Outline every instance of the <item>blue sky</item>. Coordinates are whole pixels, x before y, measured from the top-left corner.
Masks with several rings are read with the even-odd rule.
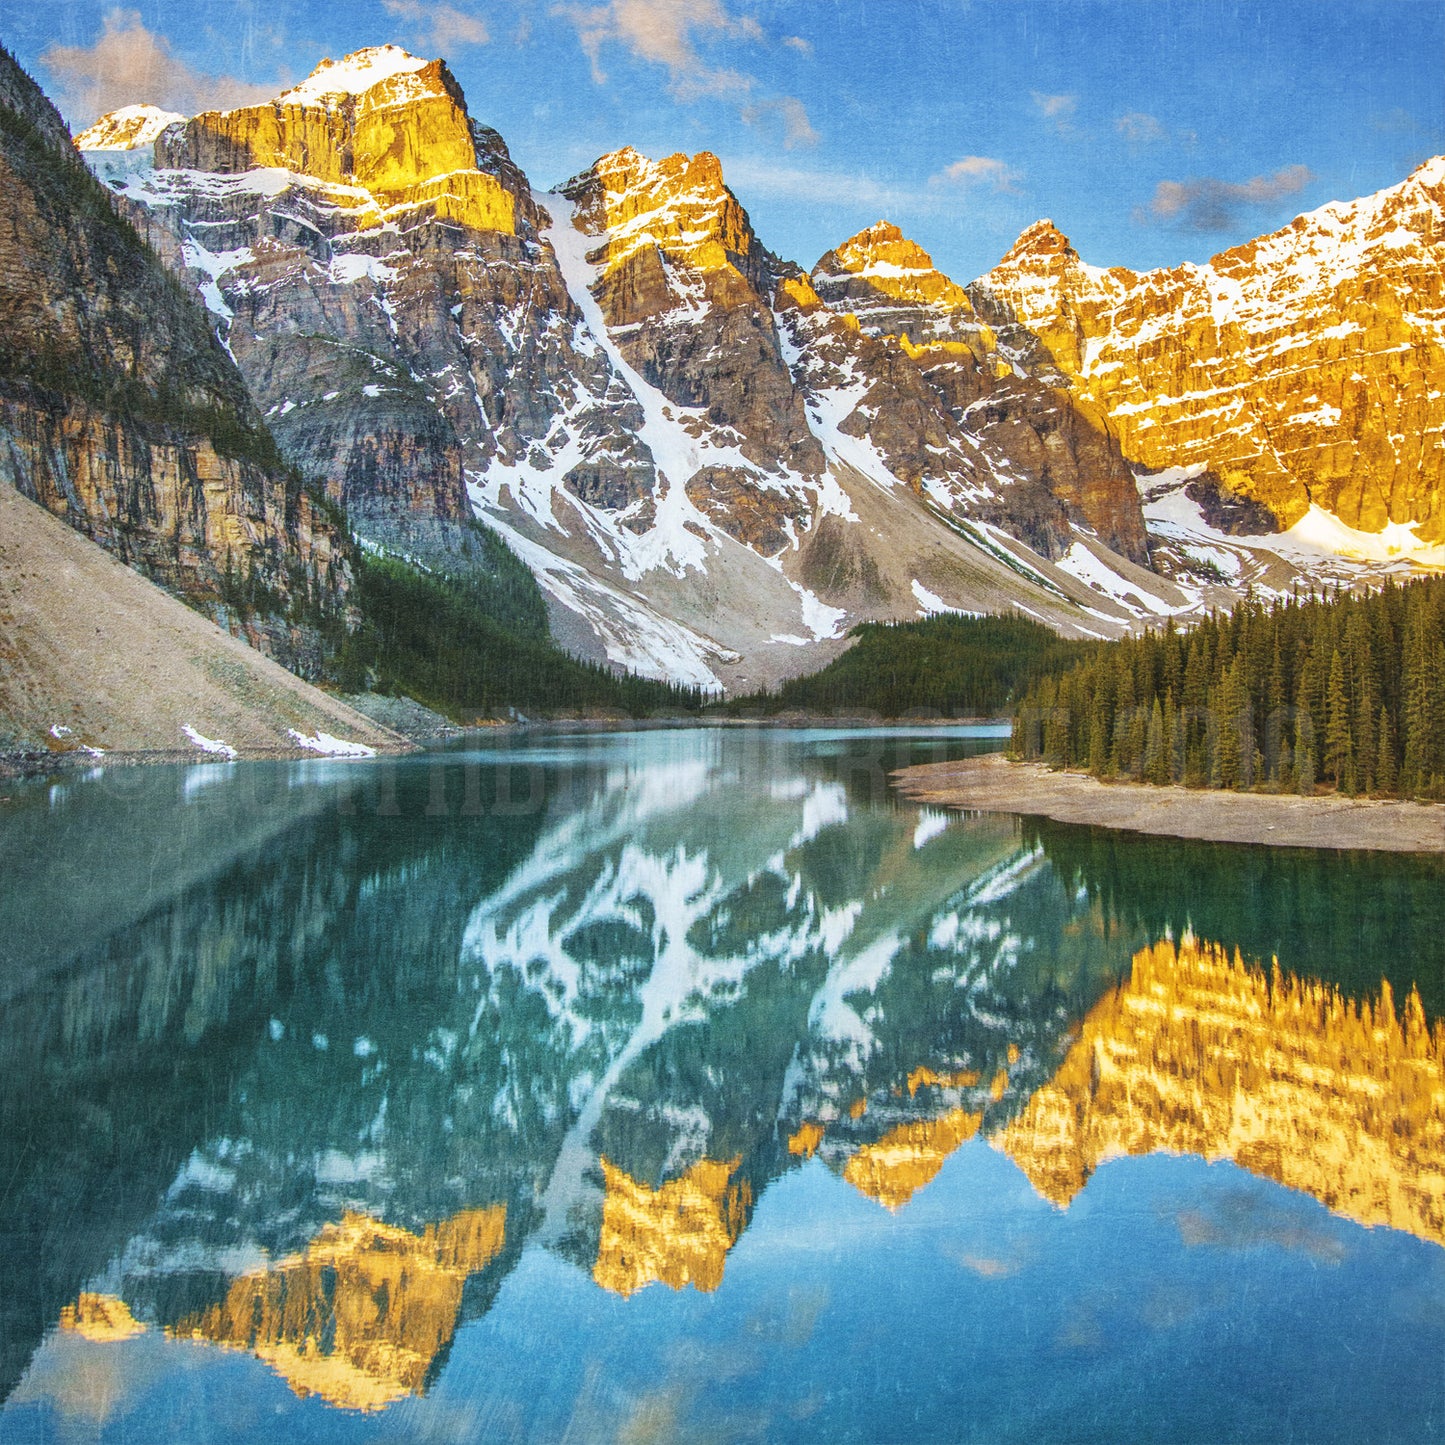
[[[1205,258],[1331,199],[1347,199],[1398,182],[1422,159],[1445,150],[1445,7],[1436,0],[609,0],[55,0],[0,0],[0,37],[79,128],[103,109],[142,99],[187,112],[268,97],[327,57],[388,40],[449,60],[476,117],[500,130],[536,185],[552,185],[623,143],[653,155],[712,149],[769,247],[810,267],[821,252],[883,216],[896,221],[960,281],[987,270],[1031,221],[1049,215],[1090,262],[1145,267]]]

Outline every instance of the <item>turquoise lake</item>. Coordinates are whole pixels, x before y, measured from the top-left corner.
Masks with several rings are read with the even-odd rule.
[[[889,789],[894,768],[1003,746],[995,729],[915,731],[706,729],[529,737],[397,760],[116,769],[0,788],[0,1442],[300,1441],[1421,1442],[1445,1438],[1445,872],[1439,859],[1222,846],[912,806]]]

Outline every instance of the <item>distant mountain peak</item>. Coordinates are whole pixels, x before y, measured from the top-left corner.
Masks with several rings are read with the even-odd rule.
[[[881,329],[918,329],[917,320],[898,312],[894,303],[950,311],[973,312],[966,291],[935,267],[931,255],[888,220],[879,220],[822,256],[810,276],[819,296],[833,308],[853,310],[865,323],[870,313],[878,312],[876,319]]]
[[[329,202],[360,213],[360,223],[370,228],[419,210],[477,231],[514,232],[529,203],[507,189],[519,176],[491,133],[473,127],[463,92],[442,60],[422,60],[390,44],[353,52],[338,62],[324,60],[307,79],[270,102],[201,114],[159,137],[155,163],[163,169],[238,174],[264,169],[282,170],[332,188]]]
[[[1191,263],[1144,272],[1089,266],[1047,220],[1027,229],[999,266],[969,288],[981,310],[1000,326],[1030,332],[1041,341],[1062,382],[1112,417],[1131,461],[1153,470],[1185,466],[1213,472],[1229,493],[1266,507],[1284,528],[1302,522],[1316,505],[1358,531],[1377,534],[1394,523],[1414,527],[1425,542],[1445,540],[1445,461],[1438,443],[1445,417],[1440,379],[1445,369],[1445,157],[1433,157],[1397,184],[1358,199],[1332,201],[1269,233],[1219,252],[1205,265]]]
[[[1068,237],[1057,228],[1051,219],[1044,218],[1034,222],[1022,232],[1000,263],[1001,268],[1025,259],[1035,262],[1042,258],[1079,259]]]
[[[935,270],[930,254],[908,237],[895,224],[881,219],[843,243],[832,253],[848,271],[862,273],[872,270],[887,274],[892,271],[929,272]]]
[[[754,284],[762,286],[761,253],[746,212],[725,183],[721,163],[712,152],[676,153],[655,161],[628,146],[604,156],[561,188],[563,194],[577,205],[577,222],[592,235],[606,236],[608,269],[614,267],[640,249],[651,246],[704,272],[732,267],[747,271]]]
[[[171,125],[185,122],[186,116],[147,104],[127,105],[102,116],[75,136],[75,146],[81,150],[138,150],[151,146],[159,135]]]
[[[712,152],[702,151],[690,156],[684,152],[676,152],[656,161],[628,145],[599,158],[592,166],[567,184],[567,192],[586,183],[589,177],[594,177],[611,193],[621,193],[641,189],[649,190],[670,189],[721,193],[726,188],[720,160]]]
[[[338,61],[323,59],[307,78],[278,97],[278,103],[299,105],[322,102],[329,98],[363,95],[372,88],[399,75],[418,72],[435,63],[415,56],[399,46],[388,44],[383,46],[363,48],[350,53]]]

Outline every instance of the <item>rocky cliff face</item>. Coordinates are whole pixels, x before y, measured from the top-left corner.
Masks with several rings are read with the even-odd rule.
[[[345,541],[332,519],[287,471],[241,380],[192,296],[176,284],[75,155],[60,117],[8,56],[0,52],[0,181],[7,195],[7,221],[0,235],[0,306],[7,319],[0,345],[0,477],[133,566],[304,673],[319,664],[319,626],[344,611],[348,577]]]
[[[160,134],[155,150],[163,169],[131,178],[124,192],[132,215],[167,262],[197,285],[289,460],[324,483],[366,532],[415,552],[458,546],[470,517],[463,472],[496,456],[520,456],[547,419],[547,400],[520,396],[508,384],[518,350],[541,372],[558,369],[547,354],[562,338],[547,329],[567,299],[553,277],[537,276],[534,210],[498,138],[472,127],[459,89],[446,68],[387,47],[327,66],[271,104],[200,116]]]
[[[938,478],[952,504],[1009,530],[1047,557],[1063,557],[1074,543],[1074,527],[1085,525],[1115,552],[1147,567],[1148,543],[1134,479],[1121,452],[1117,433],[1097,407],[1018,371],[989,326],[977,315],[966,291],[934,267],[930,256],[891,224],[881,221],[822,257],[809,277],[817,295],[832,311],[855,318],[858,331],[883,343],[861,370],[878,378],[861,403],[868,432],[901,476]]]
[[[1313,502],[1358,530],[1377,533],[1389,523],[1418,523],[1423,539],[1445,540],[1445,453],[1439,444],[1445,416],[1440,379],[1445,372],[1445,158],[1434,158],[1399,185],[1352,203],[1330,204],[1269,235],[1222,253],[1209,263],[1141,273],[1088,266],[1049,221],[1026,230],[999,266],[968,289],[975,306],[1026,371],[1089,400],[1109,416],[1130,459],[1153,469],[1188,465],[1214,472],[1229,493],[1263,504],[1284,527],[1299,521]]]
[[[642,377],[678,406],[703,409],[705,425],[736,431],[741,456],[762,470],[816,477],[825,469],[823,450],[810,431],[801,396],[788,369],[768,304],[776,264],[759,243],[747,214],[724,183],[721,166],[712,154],[675,155],[655,164],[629,148],[605,157],[561,192],[575,204],[574,225],[599,242],[586,258],[599,269],[592,290],[623,357]]]

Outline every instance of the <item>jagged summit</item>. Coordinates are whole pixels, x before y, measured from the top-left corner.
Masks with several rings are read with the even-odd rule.
[[[205,112],[161,134],[155,147],[158,168],[229,174],[276,168],[329,186],[353,188],[353,195],[333,191],[331,203],[377,214],[358,223],[368,227],[386,222],[401,208],[425,207],[429,214],[478,230],[515,231],[518,211],[530,205],[509,189],[493,147],[473,126],[461,88],[442,60],[421,60],[394,45],[355,52],[339,62],[324,61],[309,78],[272,101],[221,112]]]
[[[307,78],[277,97],[277,103],[284,105],[306,105],[340,97],[361,96],[376,86],[397,76],[419,72],[434,64],[441,64],[416,57],[396,45],[387,44],[379,47],[367,47],[348,54],[339,62],[324,58]]]
[[[1079,259],[1068,237],[1057,228],[1051,219],[1043,218],[1034,222],[1023,231],[999,263],[1002,268],[1027,260],[1047,258]]]
[[[138,150],[151,146],[159,135],[171,125],[185,122],[186,116],[147,104],[126,106],[102,116],[75,136],[75,146],[81,150]]]
[[[761,287],[761,253],[749,217],[725,182],[720,159],[706,150],[691,156],[679,151],[656,162],[629,146],[605,155],[562,187],[560,192],[575,203],[579,222],[591,233],[605,237],[608,270],[615,267],[642,248],[652,246],[700,271],[714,271],[732,266]]]
[[[969,288],[982,315],[1004,317],[1040,341],[1064,382],[1116,421],[1127,456],[1150,469],[1189,466],[1214,473],[1231,493],[1264,505],[1284,528],[1303,523],[1319,508],[1361,532],[1376,533],[1391,524],[1417,527],[1423,541],[1445,540],[1445,385],[1445,157],[1433,157],[1398,184],[1354,201],[1331,202],[1264,236],[1220,253],[1210,263],[1136,272],[1084,264],[1048,221],[1027,230],[998,267]]]
[[[574,177],[561,189],[566,192],[583,185],[590,176],[601,180],[614,190],[621,191],[685,175],[694,184],[720,190],[725,188],[721,163],[717,156],[705,150],[690,156],[685,152],[676,152],[656,161],[628,144],[600,157],[588,168]]]
[[[908,315],[898,309],[920,306],[944,312],[973,313],[965,290],[935,268],[932,256],[891,222],[880,220],[822,256],[811,272],[812,284],[823,301],[835,306],[845,303],[862,321],[875,311],[877,324],[892,330],[911,329],[916,336],[920,327],[932,334],[938,330],[939,317]]]
[[[933,270],[932,256],[891,222],[880,220],[871,226],[859,232],[832,252],[847,270],[856,274],[872,271],[888,275],[893,270],[924,271]]]
[[[594,204],[599,196],[606,199],[608,225],[616,227],[625,213],[628,218],[669,205],[716,206],[728,201],[741,208],[725,181],[720,160],[712,152],[702,151],[692,155],[679,151],[656,161],[628,145],[599,157],[594,163],[559,187],[560,193],[582,204]]]

